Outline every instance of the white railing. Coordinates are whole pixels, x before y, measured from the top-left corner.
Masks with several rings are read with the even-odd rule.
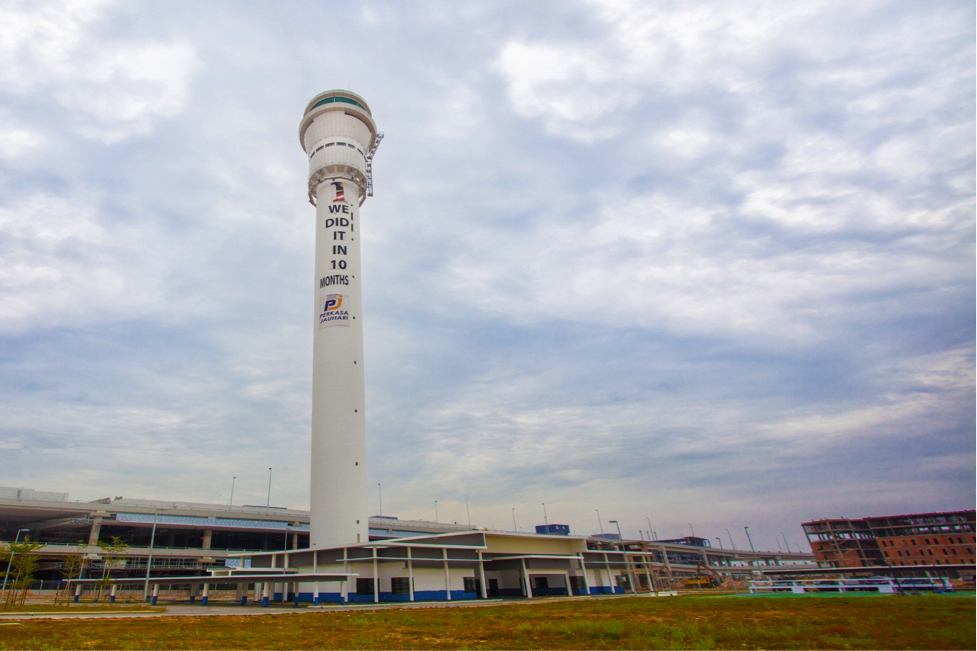
[[[795,594],[818,593],[848,593],[871,592],[887,594],[929,591],[952,591],[953,587],[946,578],[914,578],[870,577],[868,578],[842,578],[795,580],[784,579],[755,581],[750,582],[750,594],[775,593],[791,593]]]

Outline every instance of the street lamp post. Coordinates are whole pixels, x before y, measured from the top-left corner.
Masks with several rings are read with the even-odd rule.
[[[646,520],[648,524],[649,528],[649,534],[651,537],[655,537],[653,528],[651,524],[650,519],[647,515]]]
[[[154,521],[151,536],[151,542],[147,562],[146,574],[144,584],[144,601],[148,600],[149,596],[148,588],[150,576],[155,537],[158,521],[158,507],[154,507]]]
[[[466,513],[468,521],[468,526],[471,527],[471,522],[469,504],[468,497],[466,493],[465,497],[466,507]]]
[[[724,550],[723,545],[720,537],[716,537],[716,539],[720,546],[720,550]]]
[[[725,529],[730,540],[732,549],[735,551],[737,549],[728,528],[726,529]]]
[[[4,576],[4,580],[2,586],[0,589],[0,602],[2,602],[2,599],[5,592],[10,572],[10,568],[12,565],[12,561],[14,554],[12,551],[10,557],[8,560],[8,566]],[[18,529],[16,533],[14,544],[18,543],[21,532],[30,531],[26,528]]]
[[[750,536],[749,531],[749,526],[744,526],[745,531],[750,545],[751,551],[755,557],[751,561],[750,566],[754,566],[756,561],[755,554],[755,549]]]
[[[625,560],[628,576],[629,583],[632,593],[636,594],[635,583],[626,547],[618,520],[610,520],[609,523],[615,524],[617,528],[621,545]]]
[[[543,510],[544,514],[544,523],[546,526],[546,532],[549,533],[549,526],[545,503],[542,503]]]
[[[514,532],[518,532],[518,528],[515,515],[515,509],[513,506],[511,509],[514,528]]]
[[[694,530],[691,523],[688,523],[690,527],[691,533],[692,531],[692,536],[693,538],[696,537]]]
[[[378,482],[378,488],[379,510],[379,514],[382,518],[383,513],[382,512],[382,484]]]
[[[236,476],[232,476],[232,484],[230,494],[229,506],[233,506],[233,500],[235,484],[236,480]]]
[[[436,523],[439,523],[438,510],[438,501],[436,500],[434,501],[435,509]]]
[[[602,521],[598,509],[595,509],[597,516],[598,521],[601,535],[603,536],[604,535],[604,531],[602,525]]]
[[[273,468],[269,467],[269,476],[267,496],[266,504],[266,508],[270,508],[270,496],[272,476],[272,472]]]

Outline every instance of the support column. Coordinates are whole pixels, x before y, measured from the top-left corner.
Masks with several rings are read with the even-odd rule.
[[[447,548],[442,548],[443,556],[443,562],[445,578],[446,594],[446,600],[449,601],[451,600],[450,579],[450,575],[448,561]]]
[[[348,601],[349,585],[348,587],[349,580],[348,576],[342,581],[341,588],[341,603],[345,605]],[[343,566],[344,572],[347,576],[349,574],[348,559],[348,548],[344,547],[343,550]]]
[[[151,605],[155,606],[157,604],[160,588],[160,584],[156,582],[153,586],[151,601]]]
[[[318,607],[319,603],[319,584],[318,580],[313,582],[313,605]],[[313,574],[317,574],[317,551],[313,546]]]
[[[282,603],[284,606],[287,601],[288,593],[290,585],[288,582],[283,582],[282,587],[283,594],[282,595]],[[288,569],[290,565],[290,559],[287,554],[283,552],[283,568]]]
[[[667,551],[664,547],[664,544],[660,543],[660,547],[662,558],[670,578],[674,578]]]
[[[650,592],[658,592],[655,588],[650,570],[651,560],[651,556],[648,552],[645,546],[645,553],[643,558],[643,562]]]
[[[521,564],[522,576],[527,599],[533,599],[532,591],[530,582],[528,572],[524,558],[520,558]]]
[[[479,577],[480,598],[487,599],[487,592],[484,568],[484,563],[481,550],[477,550]]]
[[[74,594],[73,601],[74,603],[78,603],[79,601],[82,588],[82,584],[78,583],[80,584],[76,584]]]
[[[580,568],[584,583],[584,594],[589,595],[590,593],[589,580],[588,580],[586,567],[582,552],[578,552],[578,556]]]
[[[611,570],[608,555],[605,551],[603,554],[605,562],[605,567],[607,574],[608,582],[608,586],[611,594],[615,594],[615,584]]]
[[[117,584],[112,584],[110,588],[109,603],[114,604],[116,600]]]
[[[88,546],[97,546],[102,522],[102,516],[94,516],[92,525],[90,531],[88,542]]]
[[[377,548],[375,544],[372,548],[373,580],[374,603],[379,603],[379,582],[378,571]]]
[[[202,588],[202,592],[201,605],[206,606],[208,605],[209,595],[209,583],[204,583]]]
[[[201,549],[210,551],[212,543],[213,530],[209,529],[203,530],[202,538],[202,542]]]
[[[415,600],[414,589],[414,583],[412,563],[412,549],[408,545],[407,550],[407,555],[408,559],[407,561],[409,585],[409,601],[412,602]]]
[[[191,604],[195,603],[195,598],[200,584],[195,584],[190,584],[189,591],[189,601]]]
[[[262,584],[262,607],[268,608],[270,601],[269,590],[272,584],[266,582]]]

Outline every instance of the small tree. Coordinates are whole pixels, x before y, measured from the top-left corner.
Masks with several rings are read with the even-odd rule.
[[[71,595],[71,587],[70,580],[80,577],[81,571],[84,562],[82,554],[72,554],[66,556],[59,566],[59,571],[62,577],[62,581],[56,594],[55,601],[56,606],[62,598],[69,602]],[[84,541],[80,540],[76,543],[80,546],[86,545]]]
[[[113,536],[111,543],[100,541],[97,542],[101,550],[103,569],[103,574],[99,582],[99,586],[96,600],[101,596],[102,588],[107,588],[111,582],[111,570],[124,568],[126,560],[126,555],[129,545],[118,536]]]
[[[26,536],[23,542],[10,543],[5,551],[4,555],[8,562],[7,578],[8,592],[4,595],[3,610],[9,610],[15,608],[22,607],[25,601],[39,563],[36,552],[46,545],[30,541],[29,536]]]

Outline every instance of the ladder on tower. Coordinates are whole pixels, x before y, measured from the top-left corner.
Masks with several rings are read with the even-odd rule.
[[[383,132],[378,132],[372,147],[365,157],[366,161],[366,184],[367,196],[373,196],[372,160],[384,136]]]

